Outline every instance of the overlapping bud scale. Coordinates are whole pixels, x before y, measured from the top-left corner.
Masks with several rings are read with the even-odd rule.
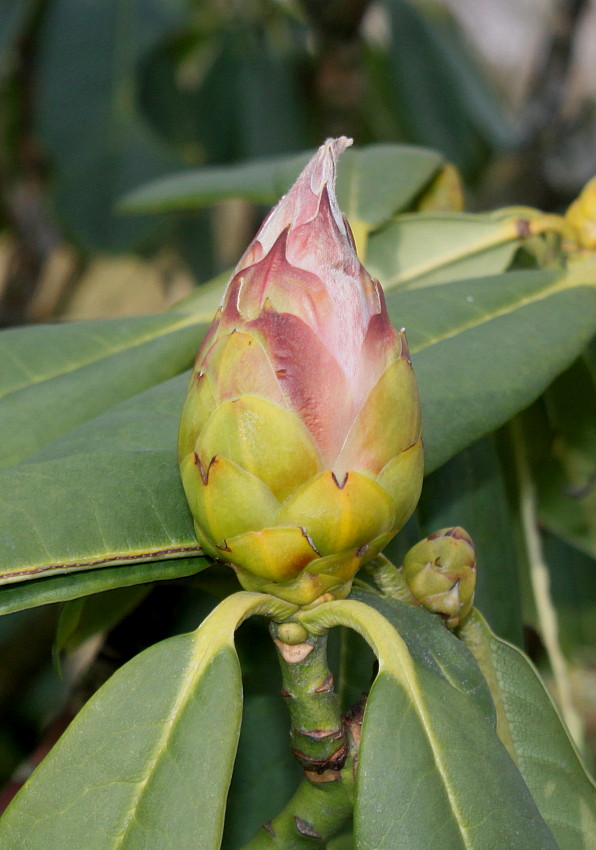
[[[435,532],[418,543],[407,552],[403,562],[404,579],[417,602],[432,612],[443,616],[447,625],[451,628],[457,627],[473,607],[476,582],[476,560],[475,549],[472,539],[462,527],[452,527]]]
[[[182,417],[179,438],[181,473],[200,544],[208,554],[233,565],[244,588],[270,593],[304,606],[328,591],[337,597],[348,593],[355,571],[379,552],[410,516],[419,497],[423,468],[420,417],[417,389],[404,334],[391,327],[380,285],[369,276],[357,258],[350,229],[335,200],[335,161],[350,140],[337,138],[322,146],[285,197],[271,212],[235,270],[219,310],[197,356]]]

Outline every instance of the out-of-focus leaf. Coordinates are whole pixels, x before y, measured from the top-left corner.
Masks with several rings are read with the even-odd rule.
[[[325,627],[340,625],[353,627],[372,645],[379,660],[379,672],[367,700],[359,756],[354,817],[355,845],[361,850],[393,850],[397,847],[418,848],[434,847],[438,840],[451,850],[485,850],[490,847],[522,847],[534,850],[559,850],[521,776],[497,736],[493,723],[464,689],[457,674],[452,678],[452,662],[457,666],[464,655],[469,665],[474,663],[463,645],[454,638],[450,653],[442,658],[440,673],[425,666],[400,637],[399,624],[393,622],[393,612],[406,606],[397,600],[383,599],[370,594],[366,605],[351,599],[328,603],[302,617],[305,623]],[[424,631],[418,633],[419,653],[424,654]]]
[[[11,61],[11,56],[15,43],[27,21],[29,14],[33,7],[33,0],[5,0],[0,6],[0,81],[10,67]]]
[[[191,161],[227,162],[239,158],[238,107],[238,80],[241,69],[240,57],[234,48],[233,33],[228,31],[209,38],[196,34],[191,43],[180,45],[178,39],[160,43],[145,56],[139,67],[139,87],[138,102],[144,116],[154,131]],[[181,73],[180,65],[190,63],[203,72]]]
[[[559,639],[562,649],[568,657],[576,661],[584,656],[587,648],[596,647],[596,574],[594,558],[545,530],[542,534],[543,551],[548,568],[550,584],[550,594],[556,608],[559,625]]]
[[[513,219],[497,219],[482,215],[435,213],[401,216],[370,237],[367,247],[366,265],[372,275],[379,279],[385,288],[406,286],[411,288],[499,273],[507,269],[521,241]]]
[[[370,229],[378,226],[409,205],[444,163],[441,155],[431,150],[409,146],[378,144],[358,149],[349,149],[343,154],[338,167],[337,193],[340,207],[351,222],[365,222]],[[195,208],[229,197],[242,197],[264,203],[274,203],[291,185],[310,157],[310,153],[275,158],[227,167],[213,167],[161,179],[128,195],[120,205],[126,212],[143,212]]]
[[[596,369],[588,349],[575,364],[555,381],[545,396],[546,410],[551,430],[548,453],[534,457],[534,472],[537,484],[540,519],[548,529],[592,557],[596,557]]]
[[[478,612],[473,612],[460,631],[460,635],[474,654],[490,687],[497,711],[497,730],[525,780],[542,815],[548,824],[561,850],[594,850],[596,837],[596,790],[589,778],[542,682],[526,656],[514,647],[494,635]]]
[[[254,693],[246,696],[241,732],[235,766],[230,789],[222,850],[234,850],[245,845],[263,824],[273,819],[286,803],[300,780],[300,771],[291,753],[288,743],[288,713],[279,695],[279,684],[274,676],[278,688],[276,693]]]
[[[179,38],[168,44],[161,44],[148,55],[141,69],[140,104],[152,127],[191,161],[206,161],[211,164],[282,153],[301,145],[305,140],[303,108],[292,49],[293,39],[285,26],[291,22],[284,10],[272,8],[269,13],[276,17],[275,26],[264,25],[259,19],[244,27],[240,16],[224,29],[215,31],[210,37],[185,35],[186,44]]]
[[[228,598],[207,619],[195,633],[174,637],[149,648],[119,670],[83,708],[51,753],[44,760],[0,819],[0,842],[3,847],[57,850],[65,846],[98,850],[142,846],[165,850],[174,844],[181,850],[219,850],[226,800],[239,733],[242,699],[240,671],[232,636],[238,624],[252,613],[282,613],[288,607],[261,595],[241,593]]]
[[[477,577],[476,604],[501,636],[518,645],[523,642],[521,599],[512,529],[504,484],[493,439],[488,436],[462,451],[426,479],[417,510],[423,537],[443,528],[459,525],[464,527],[473,538],[477,557]]]
[[[191,365],[205,328],[202,322],[211,320],[211,315],[168,313],[156,316],[30,327],[4,331],[0,338],[0,464],[4,466],[15,463],[80,424],[96,416],[110,406],[174,375]]]
[[[63,650],[72,652],[86,640],[99,633],[108,631],[123,619],[147,595],[149,588],[143,584],[98,593],[67,602],[61,612],[54,646],[57,653]]]
[[[255,27],[249,32],[242,33],[244,43],[241,65],[237,83],[239,122],[239,136],[242,141],[241,156],[247,158],[266,155],[275,155],[302,147],[306,140],[306,123],[305,106],[299,87],[299,79],[295,60],[290,51],[281,49],[283,38],[271,37],[264,28]]]
[[[123,562],[164,559],[198,553],[191,518],[184,498],[176,462],[176,432],[187,378],[183,375],[145,392],[71,432],[19,465],[0,472],[0,525],[3,530],[0,576],[4,582]],[[519,272],[491,278],[453,283],[411,291],[389,292],[387,302],[395,324],[407,324],[422,397],[428,472],[434,470],[469,443],[494,430],[543,391],[550,381],[581,351],[593,329],[596,293],[588,287],[567,288],[569,280],[553,272]],[[60,524],[55,521],[55,505],[61,505]]]
[[[115,217],[113,210],[116,200],[133,187],[175,168],[179,163],[170,151],[157,140],[138,114],[135,102],[136,68],[144,54],[181,24],[190,5],[187,0],[109,0],[105,2],[80,2],[76,0],[54,0],[47,8],[39,38],[39,52],[36,64],[36,127],[54,165],[56,203],[70,230],[87,245],[100,249],[119,250],[137,245],[164,224],[156,219],[138,219]]]
[[[479,141],[486,143],[493,147],[512,142],[512,134],[494,96],[482,82],[480,69],[470,61],[462,44],[450,44],[452,37],[445,27],[440,32],[412,5],[402,0],[385,0],[384,4],[389,16],[392,38],[388,60],[388,67],[394,90],[394,101],[397,105],[400,125],[409,141],[432,145],[440,150],[451,160],[466,170],[477,165]]]

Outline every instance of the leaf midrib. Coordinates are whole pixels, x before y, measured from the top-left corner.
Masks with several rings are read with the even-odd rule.
[[[481,314],[474,320],[470,320],[456,326],[417,345],[409,346],[412,354],[420,353],[434,345],[455,337],[469,330],[481,327],[495,319],[512,314],[524,307],[543,301],[554,295],[567,290],[584,288],[588,290],[595,289],[595,286],[587,282],[583,283],[569,282],[564,276],[543,289],[510,302],[506,305],[489,313]]]
[[[343,625],[354,629],[361,634],[373,649],[379,661],[379,675],[384,671],[390,675],[404,688],[411,698],[420,719],[423,730],[431,747],[433,757],[465,848],[469,850],[475,850],[469,835],[442,756],[442,751],[438,744],[429,722],[428,713],[424,704],[417,681],[415,668],[407,647],[403,639],[384,617],[363,603],[352,600],[327,603],[325,614],[330,618],[330,625]],[[322,623],[322,611],[318,619]]]
[[[138,807],[148,787],[156,766],[168,748],[168,744],[182,716],[183,711],[195,691],[196,683],[226,647],[226,637],[209,634],[208,641],[200,641],[201,635],[198,630],[194,634],[193,649],[189,656],[188,662],[181,677],[183,684],[174,701],[165,721],[162,725],[162,732],[154,746],[151,758],[147,761],[144,778],[134,783],[136,788],[124,818],[125,822],[120,834],[114,837],[113,850],[118,850],[123,847],[131,826],[134,821]],[[211,649],[219,644],[219,649]]]

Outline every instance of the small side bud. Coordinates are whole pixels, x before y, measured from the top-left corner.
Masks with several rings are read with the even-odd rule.
[[[308,637],[308,633],[304,627],[300,624],[295,622],[287,622],[279,625],[276,636],[280,642],[290,645],[295,645],[304,643]]]
[[[448,627],[456,628],[469,612],[473,605],[476,579],[476,559],[473,541],[464,529],[459,526],[438,531],[421,541],[409,550],[404,559],[403,574],[408,587],[418,603],[432,612],[443,616]]]

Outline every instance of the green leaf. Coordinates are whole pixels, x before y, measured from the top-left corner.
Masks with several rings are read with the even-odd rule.
[[[435,151],[414,146],[378,144],[362,148],[348,149],[342,156],[338,165],[337,186],[338,201],[343,213],[354,226],[363,221],[371,230],[381,225],[397,213],[406,208],[436,174],[443,164],[443,158]]]
[[[384,4],[389,17],[391,40],[387,62],[387,73],[393,85],[393,106],[398,110],[400,128],[410,142],[434,145],[459,166],[469,171],[477,167],[486,149],[482,142],[497,146],[511,141],[511,133],[496,100],[482,82],[480,70],[466,55],[464,45],[449,43],[454,39],[445,27],[440,31],[413,6],[401,0],[385,0]]]
[[[588,286],[573,286],[575,279],[562,273],[543,271],[524,271],[425,288],[413,291],[388,292],[387,302],[393,321],[406,327],[422,400],[426,471],[431,472],[471,442],[499,427],[518,411],[531,403],[582,350],[593,334],[596,323],[596,289]]]
[[[596,554],[596,369],[590,353],[586,351],[579,360],[553,383],[545,396],[545,405],[550,427],[549,444],[543,452],[533,457],[533,467],[538,494],[540,520],[547,529],[594,558]]]
[[[494,708],[488,687],[471,654],[464,646],[443,624],[439,619],[425,610],[408,605],[398,600],[367,591],[362,588],[354,588],[349,598],[363,603],[376,610],[392,624],[406,645],[414,663],[435,675],[441,676],[452,686],[471,699],[487,720],[494,725],[495,719]]]
[[[365,222],[370,228],[378,226],[409,205],[415,197],[439,170],[443,163],[442,157],[434,151],[410,146],[377,144],[361,148],[349,149],[343,154],[338,166],[337,193],[341,209],[351,222]],[[312,154],[311,153],[280,157],[228,167],[213,167],[161,179],[128,195],[121,203],[121,208],[128,212],[162,211],[195,208],[229,197],[243,197],[254,201],[273,204],[292,184]]]
[[[586,773],[568,733],[561,721],[549,695],[533,666],[522,652],[494,635],[480,614],[474,610],[460,631],[460,635],[474,654],[491,690],[497,711],[497,730],[524,778],[541,813],[562,850],[592,850],[596,845],[596,789]]]
[[[0,843],[5,847],[57,850],[66,846],[97,850],[130,850],[142,847],[170,850],[173,838],[179,850],[219,850],[226,800],[239,733],[242,699],[240,669],[233,643],[233,630],[252,612],[288,616],[288,607],[263,595],[240,593],[226,599],[204,622],[196,632],[166,640],[146,650],[118,671],[83,708],[56,746],[37,769],[0,820]]]
[[[197,558],[185,559],[181,558],[171,561],[166,560],[155,563],[133,564],[115,567],[108,567],[98,570],[52,576],[48,578],[21,583],[14,586],[5,586],[0,589],[0,615],[8,614],[44,605],[74,600],[115,588],[129,587],[147,582],[163,580],[172,580],[193,575],[210,564],[206,559]]]
[[[501,636],[521,646],[523,640],[521,598],[515,548],[513,544],[513,532],[505,487],[493,438],[488,437],[473,444],[455,456],[426,479],[417,510],[422,537],[441,529],[459,525],[464,527],[472,537],[475,545],[478,565],[477,575],[476,604]]]
[[[365,265],[372,275],[380,280],[385,289],[401,286],[417,287],[499,273],[507,269],[521,241],[512,218],[496,219],[488,216],[457,213],[402,215],[381,230],[371,235],[367,247]]]
[[[169,150],[160,144],[138,114],[135,103],[137,65],[145,54],[160,40],[171,34],[183,21],[190,4],[185,0],[122,0],[118,2],[82,3],[77,0],[53,0],[44,18],[39,37],[39,52],[35,62],[37,99],[36,128],[54,164],[55,200],[71,231],[87,245],[106,250],[125,250],[148,238],[163,222],[156,219],[138,219],[115,217],[113,209],[116,199],[136,185],[174,168],[179,163]]]
[[[102,632],[107,632],[120,622],[126,615],[140,603],[150,590],[145,584],[126,587],[122,587],[67,602],[61,610],[54,647],[55,654],[65,650],[70,653],[91,637]]]
[[[199,315],[183,315],[171,312],[164,315],[40,326],[7,330],[0,335],[0,466],[13,464],[120,401],[176,374],[191,365],[205,328],[201,323],[212,319]]]
[[[27,22],[33,7],[33,0],[11,0],[10,4],[4,2],[0,8],[0,81],[10,71],[12,60],[12,55],[15,51],[15,46]]]
[[[132,213],[163,212],[175,210],[197,209],[227,198],[242,198],[264,204],[273,204],[292,184],[313,153],[309,151],[291,156],[286,155],[229,166],[212,166],[161,178],[126,195],[119,204],[121,212]]]
[[[49,571],[53,575],[73,570],[109,566],[115,563],[146,562],[200,554],[179,476],[175,445],[179,406],[171,406],[171,388],[176,388],[175,399],[183,398],[186,376],[180,376],[133,399],[53,444],[39,455],[18,466],[0,471],[0,479],[5,487],[0,498],[6,559],[2,564],[4,581],[38,577]],[[56,522],[56,505],[60,505],[60,522]],[[151,567],[148,563],[146,580],[150,580]]]
[[[379,672],[367,700],[360,747],[354,819],[357,850],[390,850],[402,846],[411,850],[424,850],[438,843],[453,850],[485,850],[489,848],[522,847],[526,850],[559,850],[540,815],[521,776],[499,740],[493,725],[470,697],[447,680],[452,668],[446,664],[446,675],[439,675],[417,662],[389,620],[367,605],[349,599],[330,603],[301,617],[308,627],[348,626],[357,630],[373,648],[379,659]]]

